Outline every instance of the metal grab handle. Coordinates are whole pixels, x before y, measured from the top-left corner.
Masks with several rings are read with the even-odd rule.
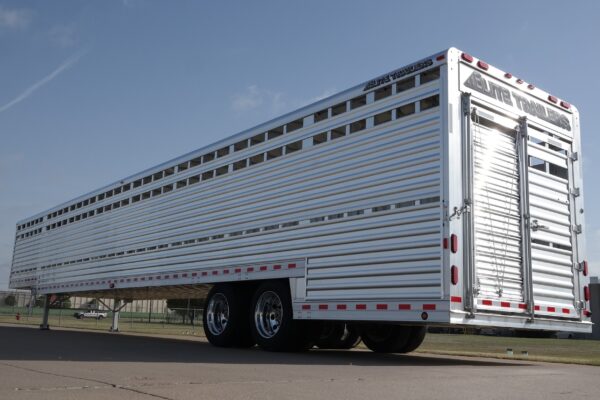
[[[532,220],[531,224],[531,228],[533,231],[542,230],[549,231],[550,229],[548,226],[539,224],[538,220]]]

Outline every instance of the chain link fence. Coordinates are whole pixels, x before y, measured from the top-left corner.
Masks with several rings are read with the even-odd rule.
[[[119,314],[119,330],[125,332],[164,334],[179,334],[199,336],[203,336],[202,318],[203,309],[198,307],[172,308],[167,307],[165,300],[141,300],[128,303]],[[51,327],[80,328],[86,329],[109,330],[112,324],[112,311],[108,310],[102,303],[94,299],[80,298],[71,298],[55,302],[49,312],[49,323]],[[0,322],[15,324],[32,325],[41,325],[44,309],[44,301],[42,297],[33,298],[29,292],[21,291],[0,292]],[[89,317],[80,317],[80,313],[92,310],[98,311],[97,316]],[[112,300],[105,300],[105,304],[112,306]]]

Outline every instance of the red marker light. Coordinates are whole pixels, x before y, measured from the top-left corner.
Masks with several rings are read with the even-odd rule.
[[[521,84],[525,82],[521,79],[517,79],[516,82],[519,84]]]
[[[532,90],[536,87],[532,84],[529,84],[528,87],[528,89]]]
[[[458,278],[458,269],[454,264],[451,268],[451,282],[454,286],[455,285],[458,283],[459,276]]]
[[[479,60],[481,61],[478,61],[477,66],[482,69],[484,70],[488,70],[489,69],[489,65],[483,61]]]
[[[436,57],[436,59],[437,61],[441,61],[445,59],[445,55],[440,55]]]
[[[585,286],[584,289],[584,299],[585,301],[589,301],[590,299],[590,291],[589,286]]]
[[[584,276],[587,276],[588,274],[588,263],[587,261],[583,261],[582,266],[582,271]]]
[[[508,79],[512,78],[512,74],[510,73],[506,73],[505,72],[504,77]]]
[[[561,100],[560,104],[563,108],[568,109],[570,109],[571,105],[568,102],[562,101]]]
[[[458,238],[456,234],[452,234],[450,238],[450,248],[452,253],[457,253],[458,249]]]
[[[462,53],[461,56],[462,59],[467,62],[472,63],[473,61],[473,57],[467,53]]]
[[[557,102],[558,104],[558,100],[555,96],[549,95],[548,98],[549,101],[556,104]]]

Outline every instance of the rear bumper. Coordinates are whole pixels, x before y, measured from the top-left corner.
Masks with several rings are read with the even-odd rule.
[[[591,333],[593,323],[586,321],[581,321],[562,319],[536,318],[532,321],[523,316],[513,315],[500,315],[484,313],[476,313],[472,316],[465,312],[452,311],[450,317],[450,321],[451,325],[490,327],[499,327],[519,329],[536,330],[563,331],[586,333]]]

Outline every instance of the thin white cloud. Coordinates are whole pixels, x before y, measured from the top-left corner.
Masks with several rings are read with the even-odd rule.
[[[283,94],[260,88],[256,85],[249,85],[243,93],[237,93],[233,95],[231,105],[233,110],[240,113],[256,109],[260,107],[267,107],[271,113],[278,112],[284,109],[286,105],[286,103],[283,98]]]
[[[19,30],[26,29],[30,25],[31,19],[31,11],[24,9],[7,9],[1,6],[0,7],[0,29],[13,30]]]
[[[63,72],[69,68],[77,62],[87,51],[82,51],[70,57],[66,60],[58,67],[53,71],[39,81],[33,84],[12,100],[0,107],[0,114],[26,99],[43,86],[51,81]]]
[[[60,47],[66,48],[71,47],[77,44],[76,30],[73,25],[57,25],[52,28],[49,32],[49,36],[52,43]]]

